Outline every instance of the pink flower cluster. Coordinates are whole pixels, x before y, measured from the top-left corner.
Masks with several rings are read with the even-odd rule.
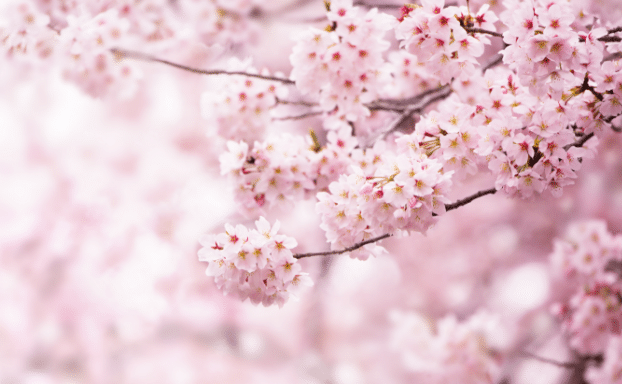
[[[409,151],[405,151],[392,157],[388,153],[372,175],[368,175],[359,168],[353,167],[354,172],[348,175],[340,175],[339,180],[329,184],[329,192],[319,192],[317,196],[318,202],[315,209],[322,217],[321,227],[326,233],[327,239],[333,249],[342,249],[363,241],[388,233],[396,233],[425,232],[435,221],[435,216],[445,212],[444,204],[450,202],[445,195],[451,185],[452,172],[443,172],[441,162],[421,156]],[[369,244],[350,253],[350,257],[364,260],[371,254],[377,255],[383,249],[375,244]]]
[[[301,33],[298,37],[290,58],[293,67],[291,77],[303,93],[315,95],[319,100],[321,109],[329,114],[327,127],[334,129],[342,126],[343,121],[356,121],[360,118],[369,116],[370,112],[365,104],[375,100],[382,85],[381,72],[385,62],[382,53],[389,48],[390,43],[383,39],[384,34],[393,27],[394,19],[388,15],[378,13],[377,9],[372,9],[366,13],[358,7],[352,7],[351,1],[331,1],[328,18],[333,24],[324,30],[312,28]]]
[[[30,3],[23,0],[11,7],[2,11],[5,12],[6,20],[0,19],[0,51],[9,59],[18,61],[22,65],[31,65],[51,56],[54,51],[54,45],[56,36],[55,32],[46,27],[50,24],[50,17],[37,9]]]
[[[345,172],[351,163],[364,168],[369,172],[373,172],[382,159],[383,145],[377,145],[366,150],[356,149],[357,140],[344,130],[329,132],[327,136],[328,142],[323,148],[310,137],[294,136],[288,134],[272,137],[262,142],[255,142],[252,149],[244,142],[228,142],[228,151],[220,156],[221,174],[228,174],[234,185],[235,198],[244,212],[250,215],[263,212],[267,209],[275,207],[291,207],[293,202],[311,197],[317,191],[323,189]]]
[[[81,87],[84,91],[93,96],[102,96],[108,92],[112,86],[118,88],[117,94],[131,94],[140,74],[126,61],[122,62],[111,53],[109,49],[125,45],[128,40],[128,32],[130,25],[126,19],[120,18],[117,10],[112,9],[92,17],[86,16],[76,17],[71,15],[67,17],[68,26],[62,30],[59,37],[61,54],[65,55],[71,59],[63,61],[62,71],[65,78],[74,82]]]
[[[598,27],[587,33],[577,31],[572,8],[567,6],[565,1],[536,0],[532,2],[522,2],[514,1],[511,7],[501,14],[501,18],[508,28],[504,35],[504,41],[509,45],[503,52],[503,60],[511,69],[515,69],[522,82],[529,85],[532,95],[540,96],[548,93],[557,101],[572,87],[581,85],[586,72],[597,71],[603,57],[604,44],[596,39],[605,33],[604,29]],[[580,42],[579,37],[583,38],[585,42]]]
[[[616,116],[622,114],[622,63],[619,61],[607,61],[602,63],[599,71],[592,73],[591,77],[596,82],[595,90],[603,94],[603,100],[597,103],[596,108],[600,114],[606,117],[609,116]]]
[[[198,253],[199,260],[209,262],[206,274],[214,277],[217,286],[226,294],[236,295],[242,300],[250,299],[253,304],[262,303],[265,307],[276,303],[280,307],[303,286],[311,286],[312,282],[306,273],[300,272],[301,268],[291,250],[297,246],[295,238],[277,234],[281,224],[277,221],[272,227],[265,218],[261,218],[255,222],[256,229],[249,229],[242,225],[233,226],[226,224],[224,233],[206,235],[200,241],[202,247]]]
[[[557,101],[549,97],[536,98],[530,95],[528,89],[519,83],[512,72],[504,69],[488,70],[484,77],[472,80],[484,84],[483,89],[467,90],[469,105],[460,99],[465,97],[464,93],[459,92],[439,105],[438,109],[423,116],[412,134],[402,137],[398,141],[440,161],[444,170],[455,170],[458,180],[478,172],[478,164],[485,163],[496,178],[495,188],[524,198],[549,190],[555,196],[560,196],[564,185],[571,185],[581,164],[580,159],[592,157],[599,139],[591,138],[581,146],[572,145],[594,128],[594,122],[585,106],[594,98],[590,95],[580,95],[568,101]],[[572,123],[581,120],[582,128]]]
[[[429,384],[442,384],[453,383],[458,377],[460,383],[469,384],[498,383],[501,377],[503,360],[502,355],[504,344],[503,338],[507,338],[498,317],[485,312],[478,312],[465,321],[459,322],[453,314],[434,322],[412,312],[408,313],[392,312],[391,317],[393,324],[392,344],[394,350],[399,352],[405,367],[415,374],[418,382]]]
[[[263,139],[267,127],[271,121],[271,110],[277,103],[277,97],[282,98],[286,96],[287,90],[282,84],[263,80],[239,76],[241,77],[215,79],[209,89],[202,96],[201,102],[202,114],[216,130],[218,135],[228,140],[243,140],[247,142]],[[230,61],[227,66],[227,71],[242,71],[254,74],[258,72],[248,64],[235,61]],[[261,75],[269,75],[264,70]]]
[[[417,57],[418,62],[424,63],[428,72],[437,75],[442,84],[447,84],[454,78],[466,79],[473,74],[477,59],[484,51],[484,44],[491,41],[484,35],[473,35],[468,33],[462,25],[475,27],[495,31],[494,22],[498,19],[493,13],[488,11],[488,5],[484,5],[473,18],[465,7],[460,8],[452,6],[444,8],[445,0],[422,0],[422,7],[407,5],[407,11],[399,24],[395,29],[397,39],[402,40],[400,44]]]
[[[620,335],[622,330],[622,285],[620,278],[622,263],[622,235],[614,236],[609,233],[604,222],[598,221],[588,221],[572,225],[563,240],[557,240],[551,258],[554,269],[566,282],[579,286],[578,290],[567,303],[559,303],[554,306],[554,311],[562,321],[562,329],[570,336],[570,346],[581,354],[592,355],[603,353],[610,338],[615,335]]]

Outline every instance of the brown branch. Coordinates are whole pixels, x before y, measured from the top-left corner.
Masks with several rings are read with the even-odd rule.
[[[590,139],[594,136],[594,133],[593,132],[586,135],[585,135],[575,142],[564,146],[564,150],[566,150],[566,151],[572,147],[581,147]]]
[[[316,103],[304,101],[292,101],[284,100],[277,98],[276,97],[276,102],[277,104],[288,105],[294,105],[305,106],[309,107],[318,106],[318,104]]]
[[[491,188],[486,190],[480,191],[472,195],[462,199],[450,204],[445,204],[446,211],[454,210],[455,209],[465,205],[480,197],[491,194],[494,194],[498,191],[494,188]]]
[[[502,63],[503,61],[503,56],[502,54],[498,54],[495,60],[494,60],[487,64],[482,68],[482,72],[484,72],[489,69],[494,67]]]
[[[539,356],[530,352],[524,351],[520,352],[525,356],[533,359],[538,361],[554,365],[559,367],[566,368],[575,368],[579,366],[579,364],[578,363],[566,362],[561,362],[551,359]]]
[[[600,92],[596,91],[589,83],[588,75],[586,74],[584,78],[583,82],[581,86],[576,92],[577,95],[586,91],[590,91],[599,101],[603,101],[604,97],[603,96]]]
[[[474,33],[479,33],[486,34],[497,37],[503,37],[503,34],[496,32],[483,29],[479,28],[465,27],[464,28],[467,32]]]
[[[341,254],[354,251],[368,244],[376,242],[392,236],[393,234],[388,233],[356,244],[350,247],[345,248],[341,250],[331,251],[296,254],[292,256],[297,259],[315,256],[327,256]],[[487,190],[481,191],[475,194],[451,204],[445,205],[447,212],[467,204],[476,199],[483,196],[496,193],[496,189],[492,188]]]
[[[295,84],[295,81],[285,78],[249,73],[241,71],[209,70],[199,69],[175,63],[146,54],[138,52],[119,49],[117,48],[113,48],[109,51],[118,59],[128,58],[150,62],[155,62],[167,65],[186,71],[203,75],[239,75],[248,77],[257,78],[264,80],[280,82],[284,84]]]
[[[299,259],[307,257],[318,256],[325,256],[341,254],[354,251],[364,246],[384,239],[392,236],[393,235],[388,233],[359,243],[341,250],[323,252],[319,252],[298,254],[293,255],[294,258]]]
[[[421,104],[416,106],[412,106],[408,108],[404,109],[400,116],[389,125],[389,128],[379,137],[385,137],[389,134],[394,131],[415,114],[421,114],[425,108],[434,102],[442,100],[448,97],[454,91],[450,89],[449,91],[435,96],[427,100]]]
[[[272,119],[274,120],[280,121],[291,120],[298,120],[320,115],[324,112],[320,111],[314,111],[316,112],[311,112],[300,115],[294,116],[276,117]]]
[[[398,111],[404,111],[407,107],[419,102],[429,95],[442,91],[450,87],[448,85],[444,85],[439,87],[432,89],[427,90],[407,99],[380,99],[368,105],[368,108],[372,110],[377,109],[381,109],[376,107],[382,107],[388,109],[395,107],[401,107]],[[395,108],[392,110],[396,110]]]

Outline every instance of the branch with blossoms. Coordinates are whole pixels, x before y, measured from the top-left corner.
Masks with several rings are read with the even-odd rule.
[[[394,235],[387,233],[355,244],[355,245],[339,250],[322,252],[318,252],[294,254],[294,257],[298,259],[315,256],[328,256],[342,254],[352,252],[366,245],[374,243],[392,236]],[[445,206],[446,211],[451,211],[467,204],[480,197],[487,195],[496,193],[497,189],[491,188],[491,189],[480,191],[472,195]]]

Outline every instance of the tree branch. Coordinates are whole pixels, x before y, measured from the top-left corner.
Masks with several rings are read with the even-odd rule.
[[[400,116],[390,124],[388,129],[382,133],[380,137],[384,138],[390,133],[396,130],[402,124],[408,120],[413,114],[420,113],[428,106],[433,103],[444,99],[448,97],[454,90],[449,89],[449,91],[444,93],[439,94],[426,100],[418,105],[409,107],[404,109]],[[443,86],[442,89],[446,89]]]
[[[494,67],[502,63],[503,61],[503,56],[502,54],[498,54],[495,60],[494,60],[487,64],[482,68],[482,72],[484,72],[489,69]]]
[[[298,120],[320,115],[324,112],[321,111],[314,111],[316,112],[311,112],[295,116],[275,117],[274,116],[273,120],[281,121],[290,120]]]
[[[335,255],[354,251],[364,246],[384,239],[393,236],[392,234],[388,233],[359,243],[341,250],[322,252],[295,254],[293,256],[294,258],[299,259],[307,257],[318,256],[324,256]]]
[[[429,95],[442,91],[450,87],[448,85],[444,85],[439,87],[432,89],[427,90],[407,99],[380,99],[369,104],[368,108],[372,110],[377,109],[389,109],[403,111],[408,107],[419,102]]]
[[[288,105],[294,105],[305,106],[309,107],[318,106],[318,104],[316,103],[304,101],[292,101],[284,100],[277,98],[276,97],[276,102],[277,104]]]
[[[538,361],[554,365],[559,367],[566,368],[575,368],[579,365],[577,363],[565,362],[561,362],[551,359],[539,356],[527,351],[522,351],[521,353],[525,356],[533,359]]]
[[[393,236],[393,234],[388,233],[356,244],[350,247],[345,248],[341,250],[308,253],[294,254],[293,257],[298,259],[315,256],[327,256],[341,254],[354,251],[364,246],[384,239]],[[478,198],[489,194],[493,194],[497,192],[496,188],[492,188],[487,190],[481,191],[463,199],[459,200],[454,203],[446,205],[446,211],[449,211],[465,205]]]
[[[585,135],[575,142],[564,146],[564,150],[568,151],[567,150],[574,146],[575,147],[581,147],[590,139],[594,136],[594,135],[593,131],[592,133]]]
[[[465,205],[480,197],[491,194],[494,194],[498,191],[494,188],[491,188],[486,190],[480,191],[472,195],[462,199],[450,204],[445,204],[446,211],[454,210],[455,209]]]
[[[166,60],[160,59],[150,55],[138,52],[113,48],[109,51],[118,59],[128,58],[150,62],[155,62],[168,65],[185,71],[205,75],[238,75],[266,80],[279,82],[285,84],[295,84],[295,81],[285,78],[249,73],[241,71],[209,70],[198,69],[175,63]]]
[[[468,32],[473,33],[479,33],[491,35],[497,37],[503,37],[503,34],[496,32],[483,29],[479,28],[466,27],[462,27]]]

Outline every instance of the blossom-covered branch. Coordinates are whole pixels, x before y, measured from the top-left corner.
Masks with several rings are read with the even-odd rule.
[[[384,234],[374,238],[363,241],[354,245],[350,247],[345,248],[341,250],[328,251],[324,252],[318,252],[306,253],[294,254],[294,258],[299,259],[307,257],[320,256],[327,256],[341,254],[351,252],[357,250],[362,247],[366,245],[374,243],[392,236],[392,234]]]

